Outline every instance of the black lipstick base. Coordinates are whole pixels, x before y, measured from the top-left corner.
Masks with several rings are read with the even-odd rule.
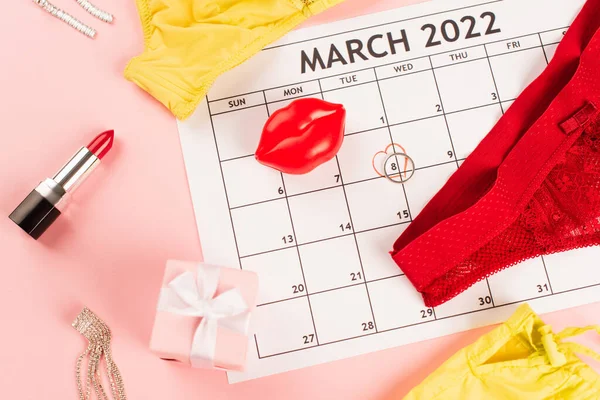
[[[47,229],[62,213],[57,208],[37,191],[33,190],[10,215],[9,218],[25,231],[28,235],[37,240]]]

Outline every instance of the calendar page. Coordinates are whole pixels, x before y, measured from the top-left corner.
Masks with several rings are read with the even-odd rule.
[[[528,302],[541,313],[600,300],[600,249],[592,248],[533,259],[483,280],[440,307],[429,308],[388,254],[395,240],[462,163],[522,91],[547,66],[565,32],[585,1],[581,0],[441,0],[293,32],[220,78],[192,118],[178,125],[205,261],[256,272],[260,280],[260,292],[249,341],[247,371],[228,374],[231,383],[437,337],[505,320],[521,302]],[[262,128],[271,114],[297,98],[314,97],[346,106],[348,127],[338,156],[305,176],[284,175],[259,164],[254,157]],[[394,184],[382,176],[383,158],[397,147],[414,159],[414,176],[404,184]]]

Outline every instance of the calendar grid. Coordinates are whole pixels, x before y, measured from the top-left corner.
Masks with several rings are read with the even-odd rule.
[[[355,233],[349,233],[336,236],[300,243],[296,246],[301,247],[311,245],[319,243],[333,240],[341,238],[353,236]],[[398,223],[380,226],[373,228],[356,231],[356,234],[360,234],[375,231],[382,229],[404,225],[408,224],[411,221],[404,221]],[[277,252],[289,249],[289,247],[283,247],[281,248],[273,249],[241,256],[240,255],[240,259],[244,259],[266,254]]]
[[[550,44],[545,44],[538,46],[527,48],[515,50],[511,51],[511,54],[517,54],[522,52],[526,52],[533,49],[538,47],[551,45],[554,44],[559,44],[557,43],[548,43]],[[485,57],[480,58],[482,59],[487,58],[492,59],[504,56],[506,54],[497,54],[495,55],[488,55]],[[521,38],[529,37],[533,35],[525,35]],[[487,46],[493,43],[487,43],[482,46]],[[512,40],[515,40],[520,38],[512,38]]]
[[[376,68],[373,68],[374,73],[378,91],[380,98],[384,115],[385,123],[389,136],[390,140],[390,144],[392,145],[394,152],[399,151],[395,147],[394,141],[390,126],[387,112],[379,81],[377,74]],[[410,210],[410,206],[407,195],[406,190],[404,183],[401,183],[409,215],[409,222],[412,222],[412,214]],[[399,172],[401,175],[400,168],[400,164],[397,156],[395,156],[396,164],[398,167]],[[382,167],[385,169],[385,165]],[[413,168],[415,167],[413,164]]]
[[[431,309],[433,313],[434,320],[437,321],[438,319],[436,314],[435,307],[432,307]]]
[[[489,281],[488,277],[487,279],[486,277],[486,283],[490,297],[491,301],[492,308],[494,308],[495,307],[494,296],[493,296]]]
[[[450,141],[452,147],[453,157],[455,159],[457,168],[461,167],[460,166],[456,153],[456,150],[453,141],[449,123],[448,122],[446,111],[442,97],[438,81],[433,63],[432,56],[428,56],[437,92],[440,103],[443,116]],[[492,303],[492,307],[494,307],[494,302],[492,292],[489,284],[489,280],[487,278],[485,279],[490,297]],[[489,64],[489,56],[487,59]],[[478,60],[473,60],[474,62]],[[484,46],[485,49],[485,43]]]
[[[390,127],[390,128],[427,120],[441,116],[439,115],[432,115],[430,116],[404,121],[386,125]],[[462,113],[466,111],[471,111],[491,106],[497,104],[496,102],[480,105],[479,105],[458,110],[445,113],[448,115],[452,115]],[[366,129],[364,130],[346,133],[345,137],[372,132],[383,128],[378,126],[378,128]],[[244,155],[220,160],[220,162],[226,162],[233,161],[245,158],[254,157],[254,154],[246,154]],[[265,104],[258,104],[258,105],[242,108],[236,110],[213,114],[213,116],[254,108],[258,108],[264,106]],[[503,100],[503,103],[516,101],[516,97],[511,99]],[[303,96],[306,97],[319,93],[313,93]],[[290,100],[297,99],[298,97],[288,99]],[[372,84],[376,82],[368,82],[368,84]],[[274,102],[270,102],[266,104],[272,104]],[[332,90],[323,92],[332,92]]]
[[[295,353],[299,351],[307,350],[311,348],[320,347],[352,340],[358,339],[362,337],[386,333],[408,328],[415,326],[428,324],[452,318],[479,313],[489,310],[490,308],[481,308],[483,309],[468,311],[463,313],[450,315],[447,316],[429,320],[382,330],[376,333],[374,332],[363,335],[346,338],[331,342],[323,343],[318,346],[306,347],[280,352],[259,357],[261,359],[280,356],[291,353]],[[600,286],[600,283],[583,287],[563,291],[552,294],[547,294],[507,303],[492,307],[491,308],[501,308],[515,305],[556,295],[568,293]],[[258,348],[258,342],[257,344],[257,350]]]
[[[546,63],[547,64],[549,64],[550,61],[544,45],[543,42],[542,38],[541,33],[538,33],[538,35],[539,41],[543,51]]]
[[[356,339],[367,336],[376,335],[417,326],[428,324],[461,316],[474,314],[487,311],[492,308],[496,309],[510,306],[557,295],[569,293],[577,291],[596,287],[600,287],[600,284],[595,284],[567,290],[551,294],[551,293],[499,305],[492,307],[469,311],[420,322],[382,330],[376,333],[375,332],[358,336],[346,338],[335,341],[320,344],[319,346],[306,347],[294,349],[278,353],[265,355],[258,358],[262,359],[279,356],[305,350],[312,348],[325,346]]]
[[[490,58],[487,48],[487,45],[484,44],[483,48],[484,48],[490,72],[494,85],[495,92],[493,93],[495,94],[497,98],[497,102],[501,109],[503,116],[505,112],[502,102],[500,94],[496,80],[494,74]],[[528,50],[530,49],[525,49]]]
[[[543,264],[546,277],[550,291],[551,294],[554,294],[554,290],[553,290],[552,286],[547,269],[546,262],[544,258],[544,256],[542,256],[540,257]]]
[[[583,288],[554,292],[544,258],[540,257],[550,293],[512,302],[496,304],[490,280],[486,278],[487,291],[480,308],[464,312],[438,315],[436,308],[422,308],[423,320],[413,323],[403,323],[390,328],[378,326],[369,285],[406,278],[402,273],[381,277],[367,278],[358,239],[359,235],[409,224],[413,219],[411,199],[403,182],[402,191],[408,214],[406,221],[361,229],[357,228],[347,189],[352,186],[386,179],[380,176],[347,181],[338,156],[334,159],[339,176],[339,184],[290,193],[286,175],[279,173],[283,191],[282,196],[251,202],[247,201],[232,205],[225,177],[224,164],[241,161],[255,155],[251,154],[222,158],[213,117],[243,110],[264,108],[270,117],[269,105],[280,103],[283,99],[269,99],[267,94],[270,90],[287,88],[302,84],[317,83],[320,91],[311,91],[298,96],[287,96],[284,100],[318,95],[325,99],[325,94],[339,92],[347,88],[376,86],[385,122],[381,127],[347,132],[345,136],[367,135],[385,129],[391,146],[396,147],[392,128],[439,118],[443,119],[452,154],[451,161],[434,162],[414,167],[416,172],[452,164],[458,167],[465,158],[459,156],[449,120],[451,116],[499,105],[503,115],[505,109],[504,105],[515,100],[502,100],[491,60],[506,53],[491,55],[488,51],[488,45],[512,39],[504,39],[496,42],[466,47],[465,49],[483,48],[485,56],[446,65],[434,65],[434,56],[448,53],[447,51],[411,60],[428,60],[429,68],[396,76],[382,77],[378,73],[379,68],[400,63],[391,63],[371,68],[366,68],[307,81],[299,82],[209,101],[209,114],[223,182],[224,190],[240,268],[244,268],[243,260],[288,250],[294,248],[298,260],[304,293],[257,304],[260,308],[298,300],[306,296],[315,343],[305,341],[303,346],[285,351],[260,351],[260,336],[254,335],[258,357],[262,359],[381,333],[469,314],[577,290]],[[339,339],[325,339],[318,337],[319,324],[316,320],[311,297],[363,286],[365,290],[373,326],[372,330],[363,329],[361,334]],[[337,285],[323,290],[309,290],[310,283],[307,278],[301,249],[316,244],[351,237],[355,246],[362,276],[362,282]],[[235,227],[233,211],[239,211],[245,208],[283,201],[290,221],[293,244],[254,252],[241,251]],[[351,228],[350,233],[343,233],[314,240],[299,240],[290,199],[331,191],[341,189]],[[381,82],[423,73],[431,71],[441,111],[426,116],[397,122],[390,121],[388,108],[382,88]],[[447,68],[475,62],[486,59],[497,99],[492,102],[447,110],[436,71]],[[374,79],[342,87],[324,90],[322,80],[371,70],[374,74]],[[261,92],[263,99],[261,103],[221,112],[214,112],[211,106],[220,101],[237,98]],[[537,33],[540,46],[514,50],[510,54],[541,48],[547,63],[548,57],[545,47],[556,43],[543,44],[542,33]],[[519,37],[525,38],[535,35],[531,34]],[[485,298],[489,294],[489,302]]]
[[[551,296],[554,292],[548,272],[545,259],[544,256],[540,256],[541,261],[543,265],[544,270],[548,284]],[[549,63],[549,59],[540,33],[537,34],[544,56],[545,61],[547,66]]]
[[[261,357],[257,339],[256,334],[253,335],[254,339],[255,345],[257,351],[257,355],[259,359],[264,358],[262,357]]]
[[[360,264],[363,282],[360,285],[364,284],[368,300],[375,332],[379,332],[378,331],[376,320],[372,304],[368,286],[366,280],[363,263],[361,257],[360,250],[356,236],[355,227],[351,212],[345,187],[343,178],[343,174],[337,156],[335,158],[339,170],[341,185],[343,192],[352,230],[352,234],[356,248],[359,262]]]
[[[231,205],[227,191],[227,190],[224,184],[224,191],[227,205],[229,213],[229,218],[234,239],[238,261],[238,265],[240,269],[242,269],[241,260],[241,253],[240,255],[239,247],[232,215],[231,212]],[[211,127],[216,150],[217,157],[220,161],[220,155],[217,143],[216,133],[215,131],[213,118],[211,116],[210,119]],[[219,166],[221,178],[225,183],[225,176],[223,170],[223,166],[222,162],[219,162]]]
[[[240,97],[272,90],[285,88],[289,86],[304,84],[315,81],[315,79],[309,79],[290,83],[283,85],[272,86],[259,90],[248,92],[243,92],[233,96],[227,96],[211,99],[207,95],[207,101],[209,105],[220,101],[234,99]],[[476,45],[462,47],[454,51],[468,50],[487,45],[525,38],[534,35],[539,35],[541,40],[541,35],[545,33],[567,29],[569,27],[559,27],[561,28],[552,29],[535,33],[521,35],[516,37],[496,40]],[[444,51],[432,53],[427,56],[409,58],[397,61],[381,64],[374,68],[380,68],[398,64],[404,62],[409,62],[424,58],[433,57],[448,53],[448,49]],[[337,77],[364,71],[370,70],[374,67],[364,67],[366,68],[357,69],[343,73],[329,75],[321,79]],[[545,43],[541,42],[540,47],[556,45],[561,41],[556,41]],[[237,108],[239,109],[220,113],[211,113],[212,117],[223,113],[239,111],[244,108]],[[531,50],[531,48],[511,51],[517,53],[522,51]],[[505,54],[491,55],[490,58],[499,57]],[[459,65],[468,61],[453,63],[452,65]],[[390,79],[394,79],[394,77],[381,79],[381,81]],[[401,75],[407,76],[418,72]],[[444,67],[436,67],[437,70]],[[314,92],[313,94],[318,94],[318,92]],[[327,92],[326,89],[323,93]]]
[[[287,190],[283,173],[280,173],[281,180],[290,221],[294,243],[302,276],[306,299],[307,299],[309,309],[313,326],[314,334],[317,346],[319,345],[318,333],[317,332],[309,293],[309,289],[307,284],[304,269],[302,263],[302,257],[301,257],[295,228],[288,197]],[[265,106],[268,117],[270,114],[267,104],[267,100],[265,91],[263,91],[263,97],[265,101]],[[230,211],[231,214],[231,208]]]
[[[456,150],[453,141],[448,121],[445,107],[442,99],[441,94],[432,59],[432,56],[429,56],[428,58],[436,88],[440,106],[441,110],[445,123],[452,150],[452,157],[456,163],[457,168],[460,167],[459,163],[457,159]]]
[[[405,276],[403,273],[398,273],[398,274],[381,278],[378,278],[370,280],[365,280],[364,282],[360,282],[343,286],[314,292],[310,293],[310,295],[315,295],[322,294],[334,291],[341,289],[345,289],[353,287],[361,286],[365,284],[378,282]],[[300,297],[296,296],[297,297],[289,297],[281,299],[263,303],[257,304],[257,307],[262,307],[274,304],[285,302],[291,300],[297,299]]]
[[[468,61],[456,62],[450,65],[431,67],[430,70],[439,70],[459,65],[467,64],[486,59],[486,57],[480,57]],[[346,89],[344,88],[337,88],[316,92],[308,93],[296,96],[291,96],[285,99],[290,100],[308,96],[334,92]],[[210,114],[216,116],[232,113],[247,109],[258,108],[264,105],[265,103],[258,104]],[[383,82],[399,78],[393,75],[392,77],[381,77],[374,80],[355,84],[354,87],[368,85],[376,82]],[[346,75],[375,69],[391,65],[398,64],[398,62],[374,67],[354,70],[342,75]],[[283,87],[296,85],[300,85],[321,80],[316,78],[315,80],[301,81],[295,82]],[[406,73],[402,75],[404,77],[419,74],[426,70],[419,70],[421,71]],[[390,126],[399,125],[418,121],[421,119],[416,119],[394,124],[390,124]],[[457,50],[458,51],[466,50],[474,48],[483,47],[483,45],[479,45]],[[256,94],[258,92],[249,92],[232,98],[237,98],[252,94]],[[493,102],[488,104],[475,106],[470,109],[480,108],[496,103]],[[498,57],[502,57],[503,54],[487,56],[488,60]],[[374,129],[369,129],[364,131],[355,132],[345,135],[347,136],[352,134],[368,132]],[[463,112],[469,109],[463,109],[447,113],[449,114]],[[231,98],[223,98],[209,102],[213,103],[230,99]],[[524,51],[532,50],[529,48],[527,49],[513,51],[512,54]],[[264,91],[279,89],[281,87],[272,87],[274,88],[264,89]],[[341,75],[333,75],[326,78],[332,78]],[[412,60],[412,61],[424,58],[428,57],[421,57]],[[268,102],[265,104],[273,104],[273,102]],[[429,57],[429,58],[435,56],[435,54]],[[411,60],[402,61],[407,62]]]
[[[288,198],[292,198],[305,195],[307,194],[311,194],[329,190],[336,187],[340,187],[338,186],[330,186],[322,188],[306,191],[304,191],[290,195],[288,195]],[[231,207],[231,210],[234,210],[256,205],[267,203],[275,201],[282,199],[282,197],[275,197],[268,199],[259,201],[238,206]],[[414,171],[419,171],[427,169],[457,163],[453,159],[452,161],[448,161],[424,166],[416,168],[414,168]],[[376,176],[346,183],[345,182],[345,186],[350,186],[371,181],[376,180],[382,180],[387,178]],[[467,158],[456,159],[459,162],[463,161]]]
[[[344,181],[342,169],[339,162],[338,156],[336,154],[335,158],[340,178],[341,185],[344,195],[345,202],[347,209],[350,221],[354,243],[356,247],[358,258],[360,264],[363,281],[365,288],[368,300],[375,332],[379,332],[378,331],[376,320],[372,304],[368,286],[366,282],[366,278],[360,250],[356,236],[356,231],[349,204]],[[317,80],[319,87],[321,98],[324,99],[323,91],[321,81]]]

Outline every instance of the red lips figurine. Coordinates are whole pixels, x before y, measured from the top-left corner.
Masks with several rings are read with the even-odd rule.
[[[318,166],[335,157],[342,144],[344,136],[346,111],[342,105],[330,103],[316,98],[305,98],[296,100],[274,113],[265,124],[255,156],[259,163],[289,174],[304,174],[310,172]]]

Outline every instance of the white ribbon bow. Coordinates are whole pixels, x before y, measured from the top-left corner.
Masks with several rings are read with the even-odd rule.
[[[200,263],[196,272],[186,272],[173,279],[166,288],[161,289],[158,306],[158,310],[185,316],[202,318],[194,334],[190,356],[191,365],[196,368],[213,368],[217,341],[217,330],[220,325],[241,333],[247,334],[249,314],[248,308],[238,288],[226,291],[215,297],[219,279],[219,267]]]

